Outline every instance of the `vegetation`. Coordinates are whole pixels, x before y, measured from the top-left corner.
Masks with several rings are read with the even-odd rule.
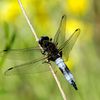
[[[57,0],[54,1],[50,0],[37,0],[21,0],[29,17],[31,22],[33,25],[38,36],[47,35],[51,37],[53,37],[54,36],[56,32],[62,15],[65,14],[67,15],[66,38],[72,34],[76,28],[80,28],[81,29],[81,33],[72,51],[71,50],[69,61],[65,63],[68,65],[72,72],[75,78],[78,87],[78,91],[75,91],[66,81],[60,71],[56,68],[57,72],[57,76],[66,95],[67,99],[68,100],[99,100],[100,98],[100,82],[99,78],[100,72],[99,73],[100,59],[100,45],[99,47],[100,41],[100,19],[99,21],[100,15],[100,10],[99,6],[100,2],[99,0]],[[39,54],[35,53],[18,58],[18,60],[14,60],[17,58],[12,55],[11,59],[7,59],[7,55],[2,56],[0,52],[0,100],[60,100],[64,99],[62,98],[56,83],[52,75],[49,71],[41,72],[42,73],[21,74],[6,76],[4,75],[4,71],[11,66],[16,65],[18,65],[25,62],[24,60],[27,56],[29,61],[31,59],[36,55],[39,56]],[[18,4],[17,0],[1,0],[0,3],[0,51],[1,51],[6,48],[16,48],[14,49],[33,47],[37,46],[37,44],[33,35],[22,13]],[[38,65],[33,65],[38,67],[42,67],[41,63]]]

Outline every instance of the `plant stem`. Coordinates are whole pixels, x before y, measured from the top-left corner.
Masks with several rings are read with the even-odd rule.
[[[52,68],[51,64],[49,64],[49,67],[52,74],[58,86],[60,91],[63,98],[63,100],[67,100],[66,97],[65,93],[64,92],[58,79]]]
[[[25,18],[33,34],[37,42],[39,40],[33,27],[26,13],[20,0],[18,0],[19,5]]]
[[[35,38],[38,43],[38,39],[39,40],[35,31],[31,23],[30,22],[30,21],[26,13],[20,0],[18,0],[19,5],[26,20]],[[50,63],[49,66],[49,67],[52,74],[57,84],[57,86],[58,86],[60,91],[63,98],[63,100],[67,100],[64,92],[58,79],[55,73],[54,72],[52,67]],[[40,49],[42,49],[42,48],[39,44]]]

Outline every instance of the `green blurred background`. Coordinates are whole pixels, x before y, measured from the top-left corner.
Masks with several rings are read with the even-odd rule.
[[[81,29],[81,33],[72,51],[71,51],[69,60],[67,63],[73,74],[76,80],[77,85],[79,89],[78,91],[75,91],[66,81],[63,76],[58,70],[57,75],[61,83],[61,85],[66,95],[67,99],[68,100],[100,100],[100,81],[99,77],[100,73],[100,1],[98,0],[43,0],[21,0],[29,17],[31,22],[33,25],[36,32],[39,37],[42,35],[49,35],[47,36],[53,37],[57,30],[62,15],[64,14],[68,15],[67,16],[66,37],[72,34],[76,28],[80,28]],[[30,75],[4,76],[3,72],[10,66],[14,64],[18,64],[23,62],[22,61],[16,62],[13,60],[6,59],[6,56],[2,56],[4,57],[0,57],[0,100],[60,100],[64,99],[62,98],[59,90],[55,81],[50,72],[38,73],[40,74],[34,75]],[[22,13],[18,4],[17,0],[0,0],[0,51],[2,51],[5,47],[9,46],[12,48],[26,48],[36,46],[37,44],[35,41],[34,37]]]

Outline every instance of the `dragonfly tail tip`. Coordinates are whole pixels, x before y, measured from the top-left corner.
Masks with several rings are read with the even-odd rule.
[[[75,90],[79,90],[78,89],[76,84],[73,80],[71,85],[74,87]]]

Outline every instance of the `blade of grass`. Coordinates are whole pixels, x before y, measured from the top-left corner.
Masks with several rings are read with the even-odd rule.
[[[20,0],[18,0],[19,5],[26,20],[35,38],[38,43],[38,39],[39,40],[35,31],[31,23],[30,22],[30,21],[26,13]],[[64,92],[58,79],[54,71],[53,70],[53,69],[50,63],[49,66],[49,67],[52,74],[56,82],[59,89],[64,100],[68,100],[66,98],[66,96]],[[43,48],[39,45],[39,46],[41,49]]]

